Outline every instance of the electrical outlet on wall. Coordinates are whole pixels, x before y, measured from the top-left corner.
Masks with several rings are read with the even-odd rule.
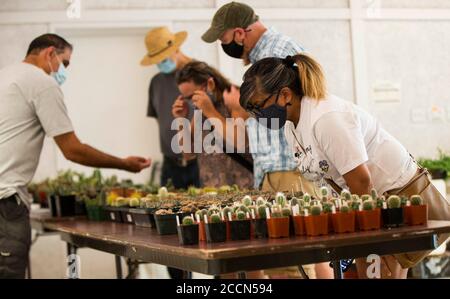
[[[412,108],[411,111],[411,122],[414,123],[418,124],[422,123],[427,123],[428,121],[427,109],[425,108]]]
[[[395,83],[388,81],[380,81],[373,84],[372,89],[372,97],[375,103],[399,103],[401,100],[401,86],[399,83]]]
[[[440,106],[433,104],[430,109],[429,112],[431,121],[434,122],[445,122],[446,116],[446,109]]]

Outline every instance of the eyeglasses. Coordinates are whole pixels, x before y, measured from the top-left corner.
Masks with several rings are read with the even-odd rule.
[[[275,102],[277,104],[280,92],[279,90],[278,92],[270,94],[267,98],[263,100],[261,104],[255,104],[247,103],[246,110],[253,116],[257,116],[269,100],[276,94],[277,96]]]

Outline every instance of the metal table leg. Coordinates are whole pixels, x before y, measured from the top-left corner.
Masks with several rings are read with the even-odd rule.
[[[343,279],[343,274],[341,266],[341,262],[340,260],[337,260],[333,261],[333,266],[334,278],[337,279]]]
[[[298,268],[301,275],[303,279],[309,279],[309,277],[306,273],[302,265],[299,265]]]
[[[122,279],[123,277],[122,272],[121,257],[117,255],[115,255],[116,274],[117,278],[118,279]]]

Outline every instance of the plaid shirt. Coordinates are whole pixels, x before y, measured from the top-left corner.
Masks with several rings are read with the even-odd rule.
[[[251,118],[247,120],[247,126],[250,150],[254,160],[254,186],[258,189],[260,188],[266,173],[280,171],[291,171],[296,169],[297,165],[294,160],[292,152],[288,144],[283,130],[270,130],[259,124],[257,120]],[[291,38],[279,33],[270,27],[261,37],[254,48],[248,56],[252,64],[264,58],[273,57],[284,58],[289,55],[294,55],[305,50]]]

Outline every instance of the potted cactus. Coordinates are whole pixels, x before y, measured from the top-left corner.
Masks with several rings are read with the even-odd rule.
[[[304,205],[300,205],[298,204],[293,207],[293,214],[292,218],[294,226],[295,235],[300,236],[302,236],[306,234],[305,228],[304,217],[304,209],[301,209],[305,206]]]
[[[332,219],[333,211],[335,214],[336,210],[335,205],[331,202],[324,201],[322,205],[322,209],[323,213],[328,215],[328,232],[331,233],[334,231]]]
[[[182,220],[181,224],[180,222],[179,224],[179,219],[177,216],[177,230],[180,244],[183,245],[193,245],[198,244],[199,240],[199,225],[194,221],[193,217],[189,216],[185,216]]]
[[[342,206],[341,206],[339,210],[332,214],[332,221],[334,232],[339,233],[350,233],[355,232],[355,212],[348,206],[347,202],[344,202]]]
[[[410,202],[404,207],[405,223],[409,225],[423,225],[427,224],[427,205],[423,203],[423,198],[419,195],[414,195],[410,197]]]
[[[365,200],[359,207],[359,211],[356,212],[358,221],[359,229],[364,231],[371,230],[375,230],[380,229],[380,224],[381,216],[380,209],[375,209],[375,204],[373,200]]]
[[[159,210],[155,212],[155,222],[158,234],[163,235],[177,234],[177,225],[176,218],[177,214],[180,217],[188,216],[191,213],[176,213],[171,209],[159,209]]]
[[[206,238],[208,243],[226,242],[226,224],[219,214],[214,214],[209,217],[209,222],[208,219],[205,223]]]
[[[245,212],[241,210],[238,210],[235,214],[235,218],[230,221],[231,240],[248,240],[250,239],[251,229],[251,224],[248,213]]]
[[[267,219],[268,234],[269,238],[278,238],[289,237],[290,217],[282,215],[282,210],[280,206],[275,206],[271,214],[267,212],[268,208],[266,209]]]
[[[381,210],[382,216],[383,226],[386,227],[397,227],[402,225],[403,223],[403,209],[401,206],[401,200],[399,196],[393,195],[389,197],[387,201],[387,206],[385,203],[383,209]]]
[[[304,216],[306,234],[309,236],[327,235],[329,230],[328,225],[328,215],[322,212],[322,207],[319,205],[311,206],[310,213],[311,215],[305,213],[305,218]]]
[[[267,238],[268,234],[267,229],[267,222],[266,207],[265,203],[263,203],[257,207],[256,219],[253,220],[254,236],[256,238]]]
[[[199,226],[199,241],[205,241],[206,239],[206,234],[204,218],[208,213],[209,212],[205,209],[201,209],[201,210],[196,211],[196,219]]]

